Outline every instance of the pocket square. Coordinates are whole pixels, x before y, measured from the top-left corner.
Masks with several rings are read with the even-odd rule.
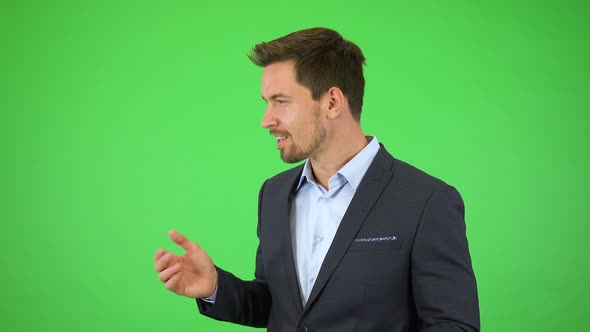
[[[388,236],[384,237],[379,237],[361,238],[357,238],[353,240],[356,242],[370,242],[389,241],[394,241],[398,240],[398,237],[396,236]]]

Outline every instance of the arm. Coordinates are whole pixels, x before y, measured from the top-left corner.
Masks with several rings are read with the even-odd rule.
[[[412,291],[414,296],[416,309],[421,325],[421,332],[446,332],[457,331],[474,332],[479,331],[479,313],[476,281],[472,268],[465,229],[464,214],[464,205],[459,193],[452,187],[446,185],[432,194],[423,212],[417,231],[412,251],[411,266]]]

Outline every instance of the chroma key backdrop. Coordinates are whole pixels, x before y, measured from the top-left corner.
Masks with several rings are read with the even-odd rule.
[[[0,286],[0,331],[252,331],[245,327],[214,321],[199,315],[194,300],[172,294],[162,285],[153,269],[153,255],[160,246],[181,254],[167,236],[169,229],[176,229],[201,245],[220,266],[247,280],[253,278],[256,237],[258,191],[264,180],[291,166],[280,161],[275,140],[259,125],[266,106],[260,97],[260,71],[246,56],[253,45],[304,28],[323,26],[332,28],[359,45],[367,57],[365,101],[362,122],[365,133],[377,136],[393,155],[457,187],[465,200],[468,238],[479,290],[482,330],[503,332],[582,331],[587,327],[590,270],[588,266],[589,243],[590,59],[589,27],[590,7],[587,1],[433,1],[174,1],[3,1],[0,5]]]

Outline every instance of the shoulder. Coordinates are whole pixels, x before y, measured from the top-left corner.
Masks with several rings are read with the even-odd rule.
[[[431,190],[444,187],[449,185],[445,181],[418,168],[404,161],[394,158],[395,178],[399,184],[408,185],[418,188]]]
[[[423,202],[428,202],[437,197],[449,202],[463,204],[463,200],[460,194],[455,187],[447,183],[439,178],[425,172],[403,161],[396,159],[394,162],[396,166],[396,174],[392,182],[397,192],[401,192],[408,199]]]
[[[387,159],[389,157],[394,173],[388,186],[394,187],[396,192],[402,192],[406,195],[410,196],[426,198],[437,192],[456,192],[455,188],[437,176],[428,173],[408,163],[393,156],[382,147],[378,154],[385,154]]]

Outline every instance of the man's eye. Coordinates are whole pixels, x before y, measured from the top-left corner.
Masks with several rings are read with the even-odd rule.
[[[277,98],[277,103],[280,104],[285,104],[288,102],[286,100],[278,99]]]

